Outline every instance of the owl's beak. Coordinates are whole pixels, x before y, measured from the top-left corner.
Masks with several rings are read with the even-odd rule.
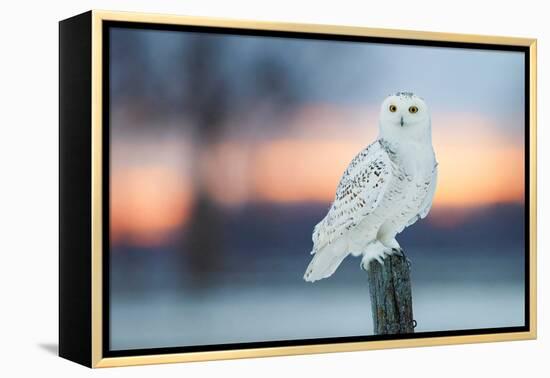
[[[405,126],[404,125],[404,121],[403,117],[401,117],[400,122],[401,127]]]

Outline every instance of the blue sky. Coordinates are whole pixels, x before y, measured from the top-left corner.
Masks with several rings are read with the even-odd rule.
[[[181,87],[181,81],[174,80],[174,72],[183,77],[186,70],[178,70],[177,59],[191,39],[199,37],[206,41],[214,41],[219,48],[219,61],[215,62],[224,73],[225,78],[231,83],[235,100],[247,98],[254,95],[253,84],[249,86],[251,67],[268,61],[283,68],[289,81],[294,85],[295,100],[306,102],[325,102],[348,105],[361,104],[379,104],[386,95],[402,90],[413,91],[425,99],[434,110],[483,114],[500,120],[503,128],[509,131],[522,132],[524,108],[524,55],[520,52],[376,44],[263,37],[214,35],[161,31],[149,31],[114,29],[112,38],[114,51],[113,72],[128,68],[121,65],[117,66],[117,47],[126,44],[128,39],[138,40],[140,47],[129,54],[140,54],[139,59],[146,63],[149,76],[163,83],[162,90],[175,94],[185,89]]]

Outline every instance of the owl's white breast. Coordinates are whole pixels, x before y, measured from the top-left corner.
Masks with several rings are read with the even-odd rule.
[[[433,170],[436,163],[432,146],[424,143],[401,143],[399,144],[392,144],[391,148],[394,152],[392,159],[395,165],[390,185],[381,202],[379,209],[379,216],[386,222],[391,222],[397,232],[401,232],[408,224],[410,220],[418,214],[421,209],[422,204],[428,192],[433,176]]]
[[[392,143],[392,149],[395,151],[394,160],[397,166],[404,170],[405,173],[415,179],[423,179],[427,176],[431,175],[431,173],[435,164],[435,156],[432,145],[427,143],[407,142],[403,142],[399,143]]]
[[[385,225],[396,233],[400,233],[419,212],[428,192],[432,180],[435,163],[435,157],[431,145],[408,144],[402,145],[387,142],[383,142],[388,151],[393,164],[391,178],[383,197],[375,211],[366,216],[356,229],[349,233],[348,238],[352,251],[362,251],[376,237],[381,226]]]

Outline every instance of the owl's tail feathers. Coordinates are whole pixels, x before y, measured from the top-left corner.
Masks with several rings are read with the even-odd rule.
[[[333,243],[326,245],[318,251],[315,251],[313,258],[308,266],[304,275],[304,280],[310,282],[314,282],[331,276],[349,253],[347,249],[347,244],[344,238],[339,238]]]

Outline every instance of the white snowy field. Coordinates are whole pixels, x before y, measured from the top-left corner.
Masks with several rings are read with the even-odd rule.
[[[173,294],[124,301],[113,308],[112,317],[112,349],[123,349],[216,344],[347,336],[371,335],[373,329],[367,285],[363,288],[335,290],[331,289],[327,291],[271,289],[219,291],[204,302],[197,298],[183,298]],[[517,326],[523,325],[523,291],[514,285],[483,286],[467,285],[458,288],[454,285],[430,286],[414,286],[414,316],[418,323],[417,332]]]
[[[114,293],[111,304],[111,350],[251,342],[370,335],[373,329],[366,276],[356,266],[356,260],[352,260],[343,267],[341,272],[330,279],[313,284],[304,283],[299,276],[294,282],[262,283],[255,280],[249,285],[241,283],[220,285],[200,292],[189,290],[169,290],[127,293]],[[458,258],[447,260],[449,269],[438,269],[438,262],[415,258],[412,272],[414,316],[418,324],[415,332],[522,326],[524,322],[524,292],[521,260],[504,254],[502,264],[496,265],[489,258],[477,260]]]

